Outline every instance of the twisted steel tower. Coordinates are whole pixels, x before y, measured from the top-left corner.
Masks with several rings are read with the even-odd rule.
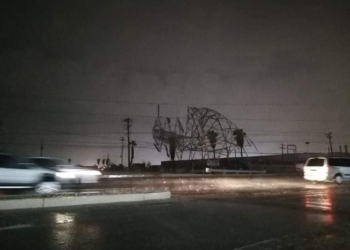
[[[213,110],[205,108],[188,107],[186,123],[186,130],[184,130],[180,120],[177,118],[174,126],[172,126],[170,118],[165,118],[163,122],[159,114],[153,127],[153,137],[155,141],[155,147],[160,153],[164,144],[168,156],[174,161],[175,155],[181,160],[185,151],[189,152],[189,159],[201,158],[206,159],[219,158],[223,156],[228,157],[237,147],[241,147],[241,143],[237,141],[237,131],[241,130],[223,115]],[[249,138],[245,138],[249,146],[254,144]]]

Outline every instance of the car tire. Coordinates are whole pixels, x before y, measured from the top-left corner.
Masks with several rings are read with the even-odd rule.
[[[339,174],[337,175],[336,175],[334,179],[337,184],[341,184],[343,181],[343,177]]]
[[[51,194],[60,191],[61,187],[60,183],[58,182],[57,181],[53,175],[45,174],[41,179],[39,183],[36,184],[35,188],[35,192],[39,194]]]

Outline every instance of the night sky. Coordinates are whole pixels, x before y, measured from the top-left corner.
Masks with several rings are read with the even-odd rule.
[[[106,158],[108,153],[113,162],[120,164],[120,137],[124,135],[123,121],[128,115],[133,119],[132,138],[138,145],[135,151],[135,162],[150,161],[154,164],[167,159],[165,152],[159,153],[154,149],[151,132],[159,103],[161,116],[186,118],[187,106],[211,108],[223,114],[239,127],[243,128],[256,145],[261,153],[280,153],[280,144],[296,144],[299,152],[306,152],[305,142],[310,141],[310,152],[327,152],[327,139],[323,134],[333,131],[335,151],[339,151],[339,145],[350,144],[350,1],[333,1],[229,0],[225,1],[157,0],[33,1],[7,1],[1,4],[1,23],[0,72],[1,76],[0,145],[2,150],[23,156],[37,156],[40,152],[40,140],[44,140],[44,156],[72,158],[74,162],[84,164],[95,164],[97,158]],[[257,153],[253,148],[246,148],[248,152]]]

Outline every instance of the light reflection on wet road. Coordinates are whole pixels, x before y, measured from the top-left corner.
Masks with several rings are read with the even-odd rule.
[[[8,211],[0,212],[0,242],[5,243],[5,249],[159,249],[232,249],[274,238],[283,237],[287,235],[307,232],[320,227],[328,226],[347,221],[350,215],[350,185],[319,184],[315,185],[301,181],[291,181],[291,183],[281,180],[272,184],[261,180],[242,180],[238,182],[228,179],[221,182],[217,180],[208,180],[206,184],[221,188],[203,189],[198,189],[198,183],[182,180],[188,187],[184,191],[168,186],[177,190],[176,196],[170,200],[145,203],[132,203],[112,205],[90,206],[71,208],[61,208],[40,210]]]
[[[305,203],[305,207],[311,209],[318,209],[323,211],[332,212],[333,208],[333,206],[331,196],[331,192],[330,188],[326,188],[324,189],[318,190],[316,191],[312,189],[307,190],[304,195]]]

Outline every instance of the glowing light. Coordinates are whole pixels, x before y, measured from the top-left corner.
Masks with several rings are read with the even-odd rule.
[[[83,170],[78,172],[80,173],[78,174],[89,176],[98,176],[102,175],[101,172],[92,170]]]
[[[67,214],[56,213],[55,216],[55,222],[60,224],[65,223],[69,223],[74,222],[74,216]]]
[[[76,175],[72,173],[66,172],[58,172],[60,173],[56,173],[56,176],[60,178],[67,179],[72,179],[76,178]]]
[[[317,192],[313,190],[308,190],[304,197],[304,204],[306,208],[311,209],[316,209],[326,211],[332,211],[333,209],[333,205],[330,194],[328,189],[325,189],[320,192]]]

